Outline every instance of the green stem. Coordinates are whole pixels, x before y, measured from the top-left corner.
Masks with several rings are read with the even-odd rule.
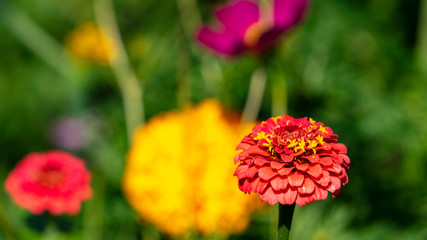
[[[287,84],[285,76],[281,74],[268,74],[271,79],[271,83],[272,89],[271,88],[272,99],[272,116],[278,116],[283,114],[287,114]]]
[[[69,67],[74,65],[73,63],[67,54],[63,46],[47,33],[44,29],[39,26],[23,12],[16,7],[11,2],[3,6],[0,7],[0,18],[6,27],[12,35],[34,53],[62,75],[67,78],[71,78],[73,75],[73,69]],[[2,5],[6,3],[3,2]]]
[[[106,35],[112,38],[116,48],[117,48],[117,55],[111,62],[111,67],[115,75],[123,97],[124,108],[128,139],[129,143],[131,143],[134,131],[139,125],[143,124],[144,120],[143,90],[137,77],[131,67],[118,27],[111,0],[94,0],[95,15],[99,26],[105,31]]]
[[[0,23],[2,23],[10,33],[14,37],[37,56],[56,71],[67,83],[67,92],[70,98],[70,109],[73,111],[77,111],[81,110],[82,100],[81,92],[82,86],[85,82],[82,73],[74,63],[61,43],[60,43],[21,10],[12,3],[8,2],[2,2],[0,8]]]
[[[292,220],[294,212],[295,206],[295,204],[289,205],[285,205],[279,204],[279,216],[278,227],[276,236],[276,240],[288,240],[290,235]]]
[[[176,0],[181,25],[185,34],[185,40],[192,55],[196,53],[194,41],[194,32],[201,20],[200,12],[196,0]],[[217,60],[207,54],[203,54],[200,58],[200,70],[203,81],[204,80],[207,89],[209,93],[215,95],[213,96],[218,96],[220,92],[221,86],[223,83],[223,74],[221,66]]]
[[[259,113],[265,89],[267,78],[267,74],[263,68],[259,68],[254,71],[252,75],[248,94],[243,112],[241,123],[247,123],[252,122],[256,120]]]
[[[20,239],[19,236],[17,229],[15,229],[8,219],[5,213],[2,205],[0,203],[0,227],[3,231],[5,235],[8,239]]]
[[[419,68],[421,72],[426,73],[427,73],[427,0],[422,0],[420,4],[419,20],[417,38],[417,44],[415,48],[415,54],[417,67]]]
[[[177,98],[178,106],[182,108],[187,105],[191,98],[192,93],[191,88],[192,79],[191,78],[191,60],[190,51],[186,42],[182,35],[183,31],[181,24],[178,24],[176,33],[177,33],[176,39],[178,48],[177,49],[177,58],[178,58],[176,62],[177,66]]]
[[[47,225],[44,231],[44,233],[42,239],[45,240],[55,240],[59,239],[59,233],[57,230],[55,222],[55,217],[51,215],[47,216],[49,217]]]
[[[288,106],[287,99],[288,99],[287,92],[287,82],[284,71],[284,68],[282,64],[282,60],[277,57],[274,52],[268,52],[260,58],[260,62],[261,66],[264,66],[267,72],[268,78],[269,83],[271,87],[271,116],[277,116],[288,113],[287,104]]]
[[[106,190],[107,180],[103,170],[98,170],[93,172],[93,177],[92,184],[94,191],[93,197],[91,201],[87,202],[83,212],[84,228],[84,233],[85,239],[90,240],[97,240],[102,239],[102,235],[104,224],[105,214],[105,210]],[[99,166],[99,162],[95,164]]]

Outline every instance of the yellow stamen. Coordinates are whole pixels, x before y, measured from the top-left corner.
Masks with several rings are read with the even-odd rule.
[[[293,151],[298,152],[298,150],[303,150],[305,153],[305,141],[303,138],[302,141],[298,143],[298,146],[293,149],[295,150]]]
[[[317,142],[322,145],[324,145],[323,136],[319,135],[316,137]]]
[[[307,140],[309,145],[308,144],[307,148],[311,149],[316,147],[318,144],[319,143],[315,140]]]
[[[318,130],[320,133],[326,133],[327,135],[328,131],[322,126],[320,126]]]
[[[271,135],[264,132],[258,132],[256,138],[255,136],[254,140],[258,141],[262,139],[264,139],[266,142],[263,143],[262,146],[267,147],[269,152],[273,152],[273,146],[274,148],[271,138],[270,140]]]
[[[287,140],[290,142],[287,146],[289,148],[287,149],[292,148],[298,145],[298,144],[295,139],[291,140]]]

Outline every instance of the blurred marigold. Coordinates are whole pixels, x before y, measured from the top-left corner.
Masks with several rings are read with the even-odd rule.
[[[323,200],[327,198],[329,190],[335,198],[339,193],[342,185],[348,183],[347,171],[350,166],[350,158],[346,155],[347,151],[346,146],[337,142],[337,137],[329,127],[325,127],[322,123],[306,118],[295,119],[286,115],[272,118],[255,126],[250,134],[245,137],[236,148],[242,151],[235,156],[235,163],[240,163],[235,172],[235,174],[239,180],[239,189],[246,193],[254,192],[259,193],[260,199],[272,205],[278,202],[282,204],[297,204],[301,206],[314,200]]]
[[[232,185],[234,166],[229,160],[235,153],[234,147],[240,140],[244,132],[250,130],[249,126],[241,127],[237,116],[233,116],[225,112],[217,101],[208,100],[196,107],[188,107],[182,112],[172,112],[155,117],[144,126],[138,129],[134,137],[132,146],[128,155],[123,184],[125,194],[130,203],[143,218],[153,223],[161,230],[173,236],[181,236],[190,231],[197,231],[202,234],[207,235],[217,233],[224,235],[241,232],[247,227],[252,211],[261,206],[259,199],[246,196]]]
[[[112,39],[107,37],[102,31],[95,23],[90,22],[81,25],[71,32],[67,39],[66,44],[69,51],[75,56],[82,60],[90,62],[94,62],[103,65],[107,65],[115,58],[116,54],[116,50]]]
[[[13,201],[18,205],[34,214],[40,214],[45,210],[54,215],[66,214],[73,215],[77,214],[80,210],[81,206],[81,202],[90,198],[92,194],[92,190],[89,184],[91,177],[82,160],[70,154],[60,151],[53,150],[45,153],[31,153],[24,157],[9,174],[5,182],[5,190],[10,194]]]

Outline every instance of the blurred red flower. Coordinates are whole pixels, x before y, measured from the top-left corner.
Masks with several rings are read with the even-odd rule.
[[[278,202],[282,204],[291,204],[295,203],[302,206],[314,200],[323,200],[327,198],[329,190],[334,198],[340,193],[341,185],[345,185],[348,181],[347,172],[350,166],[350,158],[346,155],[347,149],[345,145],[337,142],[337,137],[329,127],[325,127],[322,123],[306,118],[295,119],[286,115],[270,119],[255,126],[250,134],[245,137],[237,147],[240,151],[235,157],[235,163],[240,163],[235,172],[239,182],[239,189],[246,193],[254,192],[259,193],[260,199],[272,205]]]
[[[308,5],[308,0],[273,0],[264,10],[258,3],[248,0],[237,0],[219,8],[215,13],[216,17],[222,26],[213,28],[205,26],[201,27],[197,33],[197,40],[202,44],[220,54],[228,56],[234,56],[246,51],[250,51],[256,53],[261,53],[277,41],[279,37],[290,29],[300,21],[304,15]]]
[[[73,215],[77,214],[80,210],[81,202],[90,198],[92,194],[92,190],[89,184],[91,179],[91,175],[85,166],[83,160],[65,152],[53,150],[45,153],[31,153],[24,157],[9,174],[4,185],[6,190],[10,195],[13,201],[18,205],[34,214],[40,214],[45,210],[54,215],[66,214]]]

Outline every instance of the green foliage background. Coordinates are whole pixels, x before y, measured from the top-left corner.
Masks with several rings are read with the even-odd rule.
[[[427,78],[426,55],[427,37],[422,37],[427,30],[427,10],[421,10],[422,2],[415,0],[314,0],[306,21],[286,36],[276,50],[276,63],[285,71],[288,84],[288,102],[289,114],[298,117],[309,116],[331,127],[348,147],[352,165],[349,172],[349,184],[344,187],[339,197],[297,208],[291,237],[297,239],[427,239]],[[42,54],[63,54],[55,52],[57,46],[45,41],[15,15],[22,14],[60,46],[64,43],[67,35],[80,23],[94,20],[92,2],[85,0],[61,1],[2,0],[0,4],[0,137],[0,182],[23,156],[32,151],[44,151],[58,147],[48,135],[52,124],[59,117],[78,117],[90,115],[90,140],[86,148],[75,153],[88,161],[88,165],[93,173],[94,199],[84,204],[83,213],[75,217],[62,217],[59,225],[62,232],[61,239],[169,239],[166,235],[160,234],[147,223],[139,221],[121,193],[121,176],[128,147],[121,95],[113,74],[108,67],[62,62],[49,63]],[[133,68],[145,89],[144,103],[146,120],[162,112],[181,108],[187,99],[196,103],[209,97],[216,97],[229,108],[241,111],[244,105],[251,75],[258,63],[249,56],[232,60],[220,59],[202,50],[193,39],[194,29],[201,24],[198,15],[205,21],[211,21],[212,8],[221,1],[199,1],[197,12],[179,6],[187,0],[159,1],[115,0],[114,5],[123,40]],[[7,232],[8,224],[19,230],[24,239],[38,239],[48,216],[31,216],[13,204],[1,187],[0,194],[1,211],[6,218],[2,220],[0,239],[13,238],[13,231]],[[232,239],[270,239],[274,234],[275,208],[254,216],[252,224],[244,234],[228,237]],[[267,86],[259,119],[270,118],[271,86]],[[19,36],[16,31],[17,26],[27,34]],[[45,48],[32,49],[30,44],[35,43]],[[222,77],[216,78],[219,69]]]

